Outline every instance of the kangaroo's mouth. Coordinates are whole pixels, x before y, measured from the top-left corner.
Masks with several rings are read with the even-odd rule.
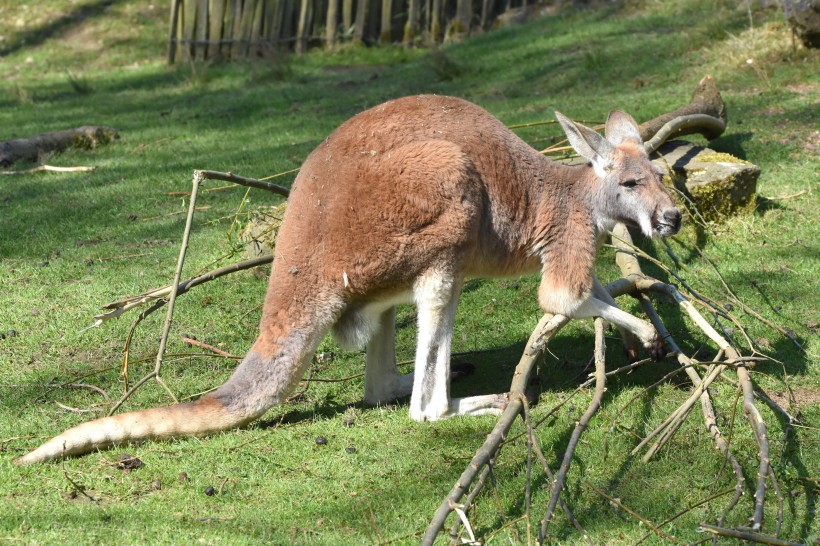
[[[677,208],[666,210],[659,214],[654,215],[652,226],[654,232],[663,237],[674,235],[679,232],[682,222],[682,217],[680,212]]]

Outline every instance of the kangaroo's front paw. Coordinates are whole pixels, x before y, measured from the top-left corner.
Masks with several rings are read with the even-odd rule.
[[[664,359],[666,355],[666,349],[663,340],[659,334],[656,331],[654,335],[648,342],[644,344],[645,348],[649,351],[651,358],[655,361],[660,361]]]

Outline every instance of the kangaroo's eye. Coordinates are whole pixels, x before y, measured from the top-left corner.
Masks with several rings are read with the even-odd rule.
[[[622,186],[628,188],[633,188],[638,185],[637,181],[633,179],[629,179],[622,182],[621,183]]]

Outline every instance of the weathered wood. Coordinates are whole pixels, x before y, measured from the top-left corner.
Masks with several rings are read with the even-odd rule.
[[[312,0],[301,0],[299,17],[298,21],[295,48],[295,53],[300,54],[307,52],[308,34],[308,30],[310,26],[310,18],[311,14]]]
[[[724,129],[727,121],[727,111],[720,93],[712,77],[707,75],[700,81],[691,98],[690,103],[683,107],[668,113],[664,114],[644,123],[639,126],[641,136],[645,142],[650,139],[670,121],[680,117],[696,114],[704,114],[720,120],[724,123]],[[707,128],[702,125],[683,128],[668,137],[671,138],[685,134],[702,133],[707,139],[711,140],[718,137],[723,131],[716,126]]]
[[[208,38],[211,44],[208,50],[208,58],[219,58],[222,54],[221,43],[223,35],[223,24],[225,20],[225,11],[226,5],[225,0],[210,0],[210,4],[208,16],[209,18],[209,34]]]
[[[167,60],[168,64],[173,64],[176,59],[177,51],[177,38],[179,34],[178,30],[179,20],[180,22],[179,14],[182,0],[172,0],[169,27],[169,34],[168,55]]]
[[[208,0],[198,0],[196,6],[196,20],[195,24],[196,32],[196,41],[194,44],[194,56],[196,60],[204,60],[208,55],[208,18],[209,4]]]
[[[327,6],[325,32],[326,44],[326,48],[332,50],[335,48],[337,40],[337,28],[338,22],[339,0],[329,0]]]
[[[262,40],[263,32],[263,26],[266,6],[264,5],[269,3],[262,0],[254,0],[254,9],[250,28],[249,47],[248,52],[249,56],[259,57],[263,50]]]
[[[44,133],[34,136],[0,142],[0,166],[7,166],[18,160],[35,161],[42,155],[47,153],[58,152],[70,147],[88,149],[94,148],[119,138],[118,131],[114,128],[102,126],[83,126],[78,128]]]
[[[192,43],[195,37],[196,7],[196,0],[184,0],[181,12],[181,41],[179,49],[182,62],[186,62],[191,59],[193,54]]]
[[[364,32],[367,20],[368,6],[371,0],[358,0],[356,8],[355,25],[353,36],[354,43],[362,43],[365,35]]]
[[[404,27],[403,44],[406,47],[412,46],[419,33],[420,8],[421,8],[420,0],[408,0],[408,17]]]
[[[392,42],[393,4],[393,0],[382,0],[381,7],[382,5],[380,32],[378,41],[381,46]]]

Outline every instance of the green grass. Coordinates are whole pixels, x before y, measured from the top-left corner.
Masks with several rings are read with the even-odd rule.
[[[601,120],[611,108],[623,108],[642,120],[679,107],[706,73],[714,74],[729,109],[729,130],[710,146],[761,165],[757,211],[714,225],[698,240],[690,227],[673,244],[693,285],[720,300],[717,275],[692,245],[709,257],[738,297],[768,320],[792,331],[807,350],[800,353],[786,337],[736,307],[735,312],[761,350],[783,363],[761,363],[752,377],[772,395],[792,389],[804,427],[784,433],[784,421],[761,404],[772,442],[772,461],[786,500],[782,537],[801,542],[816,540],[820,439],[820,347],[818,343],[820,254],[817,224],[820,69],[817,52],[795,49],[778,13],[758,10],[751,30],[745,9],[717,0],[636,3],[545,17],[444,49],[447,63],[423,50],[344,48],[335,54],[316,52],[276,64],[164,66],[166,3],[51,0],[0,7],[0,141],[90,123],[119,128],[121,140],[95,150],[74,150],[43,159],[51,165],[95,165],[92,173],[0,176],[0,333],[0,503],[0,543],[269,543],[332,544],[417,543],[432,514],[494,424],[493,418],[467,418],[422,425],[409,420],[406,401],[376,409],[361,406],[362,378],[336,383],[313,383],[301,400],[271,410],[260,424],[211,437],[120,448],[56,464],[17,469],[9,461],[47,437],[105,411],[109,404],[98,391],[60,386],[82,376],[116,399],[124,386],[117,369],[132,316],[86,332],[102,303],[171,282],[187,199],[192,169],[204,168],[260,177],[292,169],[337,125],[360,110],[397,96],[423,92],[454,94],[478,102],[509,124],[550,119],[555,108],[578,119]],[[734,483],[696,412],[657,459],[646,465],[628,455],[633,446],[687,397],[687,385],[669,381],[620,412],[629,399],[674,367],[665,362],[611,381],[602,409],[580,443],[565,497],[596,544],[635,544],[647,529],[584,485],[593,483],[655,524]],[[476,364],[478,374],[453,386],[457,395],[496,391],[508,382],[525,340],[538,320],[536,277],[518,280],[470,281],[461,300],[454,339],[456,358]],[[178,301],[169,353],[192,353],[179,339],[183,333],[241,355],[253,342],[266,282],[247,271],[198,288]],[[483,494],[471,521],[477,534],[497,543],[527,539],[524,524],[490,534],[523,514],[526,444],[518,438],[504,448],[495,468],[499,499]],[[231,225],[246,191],[239,188],[203,193],[184,274],[205,270],[234,246]],[[590,322],[572,325],[556,339],[539,372],[542,395],[532,414],[542,416],[586,376],[592,337]],[[180,398],[195,395],[221,383],[235,366],[230,360],[181,356],[167,359],[162,376]],[[749,488],[754,481],[756,446],[735,402],[735,387],[723,381],[713,389],[721,428],[732,433],[732,449],[744,467]],[[546,457],[556,462],[592,393],[584,392],[538,429]],[[342,351],[329,339],[320,347],[331,359],[315,365],[314,378],[344,378],[363,372],[363,354]],[[162,319],[158,313],[141,324],[131,348],[133,380],[150,370]],[[717,519],[729,497],[722,497],[691,511],[663,529],[688,543],[702,539],[696,524]],[[672,306],[659,307],[677,340],[692,354],[702,346]],[[399,360],[413,359],[415,331],[412,308],[399,310]],[[170,402],[165,390],[150,382],[127,403],[128,410]],[[561,514],[550,527],[553,544],[576,544],[581,538]],[[137,454],[146,466],[124,474],[112,464],[122,452]],[[741,527],[751,512],[750,489],[726,522]],[[537,472],[533,489],[535,520],[546,505],[545,479]],[[549,126],[518,131],[537,147],[557,133]],[[616,278],[611,251],[603,250],[598,271],[603,281]],[[770,493],[764,531],[774,534],[776,502]],[[610,368],[623,362],[617,338],[607,348]],[[276,202],[268,193],[250,191],[250,206]],[[56,403],[93,411],[77,415]],[[95,501],[74,490],[78,483]],[[662,249],[646,246],[665,260]]]

